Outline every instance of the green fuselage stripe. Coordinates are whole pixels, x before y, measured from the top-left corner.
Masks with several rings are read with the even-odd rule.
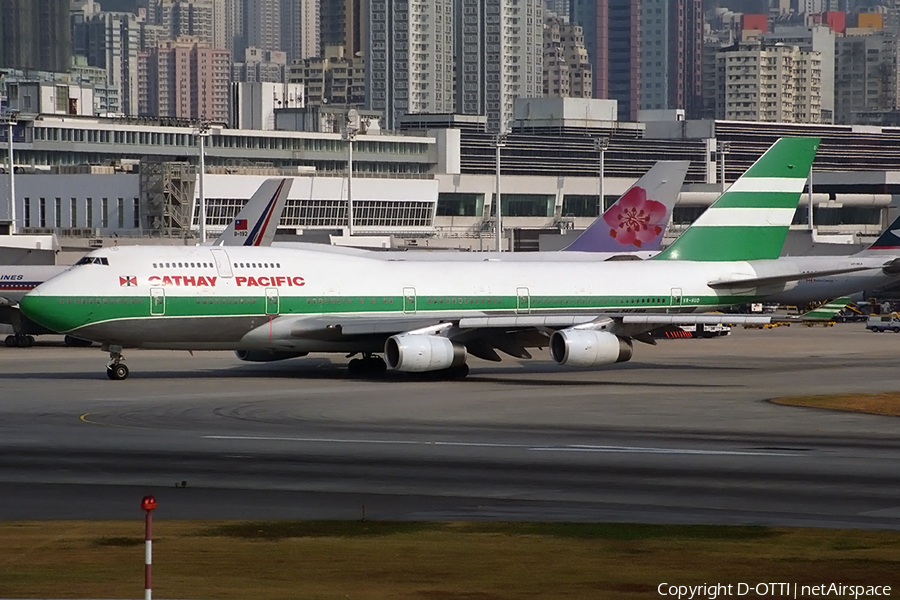
[[[42,296],[28,297],[29,309],[39,312],[46,319],[43,324],[60,333],[71,333],[93,324],[124,319],[239,317],[270,315],[332,315],[370,313],[393,314],[422,314],[451,312],[457,315],[489,313],[583,311],[609,310],[631,312],[656,312],[681,308],[700,311],[727,305],[752,301],[755,297],[721,296],[686,296],[675,298],[668,296],[432,296],[353,297],[341,296],[314,297],[281,296],[275,304],[264,296],[205,297],[166,296],[164,303],[151,304],[150,297],[64,297]]]

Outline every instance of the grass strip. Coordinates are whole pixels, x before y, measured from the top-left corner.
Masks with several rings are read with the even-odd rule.
[[[694,585],[707,583],[780,582],[891,585],[900,593],[900,532],[792,528],[559,523],[253,522],[155,521],[153,596],[161,598],[220,598],[422,600],[471,600],[641,598],[656,597],[659,583]],[[112,598],[143,596],[143,522],[136,521],[57,521],[0,523],[0,596],[22,598]]]
[[[777,398],[771,400],[774,404],[854,412],[888,416],[900,416],[900,392],[888,392],[876,394],[856,394],[808,396]]]

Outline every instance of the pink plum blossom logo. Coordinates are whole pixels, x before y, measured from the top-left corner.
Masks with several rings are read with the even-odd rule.
[[[641,248],[643,244],[651,241],[663,232],[663,222],[667,216],[665,205],[657,201],[647,198],[646,190],[635,185],[608,211],[603,216],[604,221],[611,227],[610,236],[623,246],[632,245]]]

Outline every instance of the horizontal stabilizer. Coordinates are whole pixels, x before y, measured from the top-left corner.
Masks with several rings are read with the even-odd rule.
[[[871,266],[854,266],[856,267],[815,271],[799,272],[790,273],[782,275],[759,277],[737,277],[733,279],[719,280],[708,282],[708,286],[715,289],[746,289],[762,287],[787,283],[800,280],[862,271],[871,269]]]

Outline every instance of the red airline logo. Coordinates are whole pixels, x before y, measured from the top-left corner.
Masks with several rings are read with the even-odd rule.
[[[137,276],[120,276],[119,281],[120,287],[128,287],[137,286]]]

